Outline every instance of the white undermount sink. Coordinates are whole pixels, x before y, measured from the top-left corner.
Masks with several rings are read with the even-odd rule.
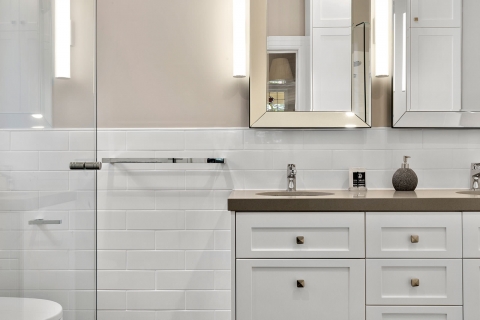
[[[272,192],[263,192],[257,193],[257,195],[264,196],[309,196],[313,197],[318,196],[326,196],[333,195],[333,193],[314,191],[276,191]]]
[[[476,191],[471,190],[469,191],[461,191],[457,192],[458,194],[473,195],[480,195],[480,190],[474,190]]]

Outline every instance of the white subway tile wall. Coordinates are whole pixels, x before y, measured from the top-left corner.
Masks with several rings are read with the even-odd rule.
[[[64,320],[95,319],[95,235],[94,194],[95,182],[93,173],[79,172],[69,172],[69,162],[80,160],[94,160],[94,132],[90,130],[79,131],[65,130],[0,130],[0,296],[28,297],[52,300],[61,304],[64,310]],[[50,220],[62,220],[62,224],[41,226],[29,225],[28,221],[40,218]]]
[[[284,189],[286,182],[286,164],[297,163],[299,189],[346,189],[348,182],[348,167],[362,166],[367,168],[367,186],[372,189],[391,189],[391,177],[402,161],[402,155],[412,155],[411,166],[419,175],[419,188],[469,188],[469,163],[480,161],[480,143],[477,130],[433,130],[376,128],[365,130],[264,130],[240,129],[162,129],[100,130],[97,137],[98,157],[164,158],[179,157],[226,157],[227,164],[106,164],[98,174],[98,320],[230,320],[230,215],[227,209],[227,198],[232,189]],[[91,145],[95,139],[88,132],[69,130],[23,131],[0,131],[0,294],[12,294],[23,287],[25,294],[59,301],[67,308],[66,319],[91,319],[91,310],[85,310],[92,291],[80,289],[92,284],[88,265],[93,258],[93,223],[92,172],[67,172],[69,161],[92,160]],[[40,232],[24,222],[39,214],[52,219],[61,219],[68,224],[44,227]],[[20,265],[26,272],[17,272]]]

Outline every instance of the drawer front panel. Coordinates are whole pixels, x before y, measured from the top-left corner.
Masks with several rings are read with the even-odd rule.
[[[366,264],[367,266],[367,305],[462,305],[462,259],[428,260],[380,260],[368,259]]]
[[[464,258],[480,258],[480,212],[463,212],[463,225],[464,247]]]
[[[388,306],[386,307],[367,307],[366,310],[367,320],[462,320],[462,307],[398,307]]]
[[[460,212],[444,213],[383,213],[366,213],[366,226],[367,258],[462,258],[462,217]]]
[[[300,260],[292,259],[279,260],[275,259],[255,259],[249,260],[237,259],[236,264],[236,320],[247,320],[270,319],[282,320],[303,319],[330,319],[363,320],[365,313],[365,260],[358,259],[352,260],[347,259],[325,260],[304,259]]]
[[[241,212],[236,214],[236,258],[364,258],[364,213],[359,213],[270,213],[266,212],[260,213]]]

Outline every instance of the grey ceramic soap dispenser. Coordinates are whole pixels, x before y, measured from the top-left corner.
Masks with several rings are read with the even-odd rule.
[[[413,170],[409,168],[408,160],[411,156],[403,156],[403,162],[400,169],[397,170],[393,176],[392,181],[393,186],[396,191],[414,191],[418,184],[418,178],[416,174]]]

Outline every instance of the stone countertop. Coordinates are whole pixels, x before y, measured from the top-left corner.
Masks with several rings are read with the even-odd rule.
[[[228,200],[228,210],[240,212],[264,211],[281,212],[290,212],[294,211],[303,212],[313,211],[320,212],[381,212],[385,211],[398,212],[437,212],[480,211],[480,195],[468,195],[455,193],[459,191],[469,191],[467,190],[449,190],[445,189],[429,190],[424,189],[411,192],[397,192],[393,190],[372,190],[361,192],[353,192],[342,190],[307,190],[333,193],[333,195],[321,196],[262,196],[256,194],[267,190],[249,190],[233,191]]]

